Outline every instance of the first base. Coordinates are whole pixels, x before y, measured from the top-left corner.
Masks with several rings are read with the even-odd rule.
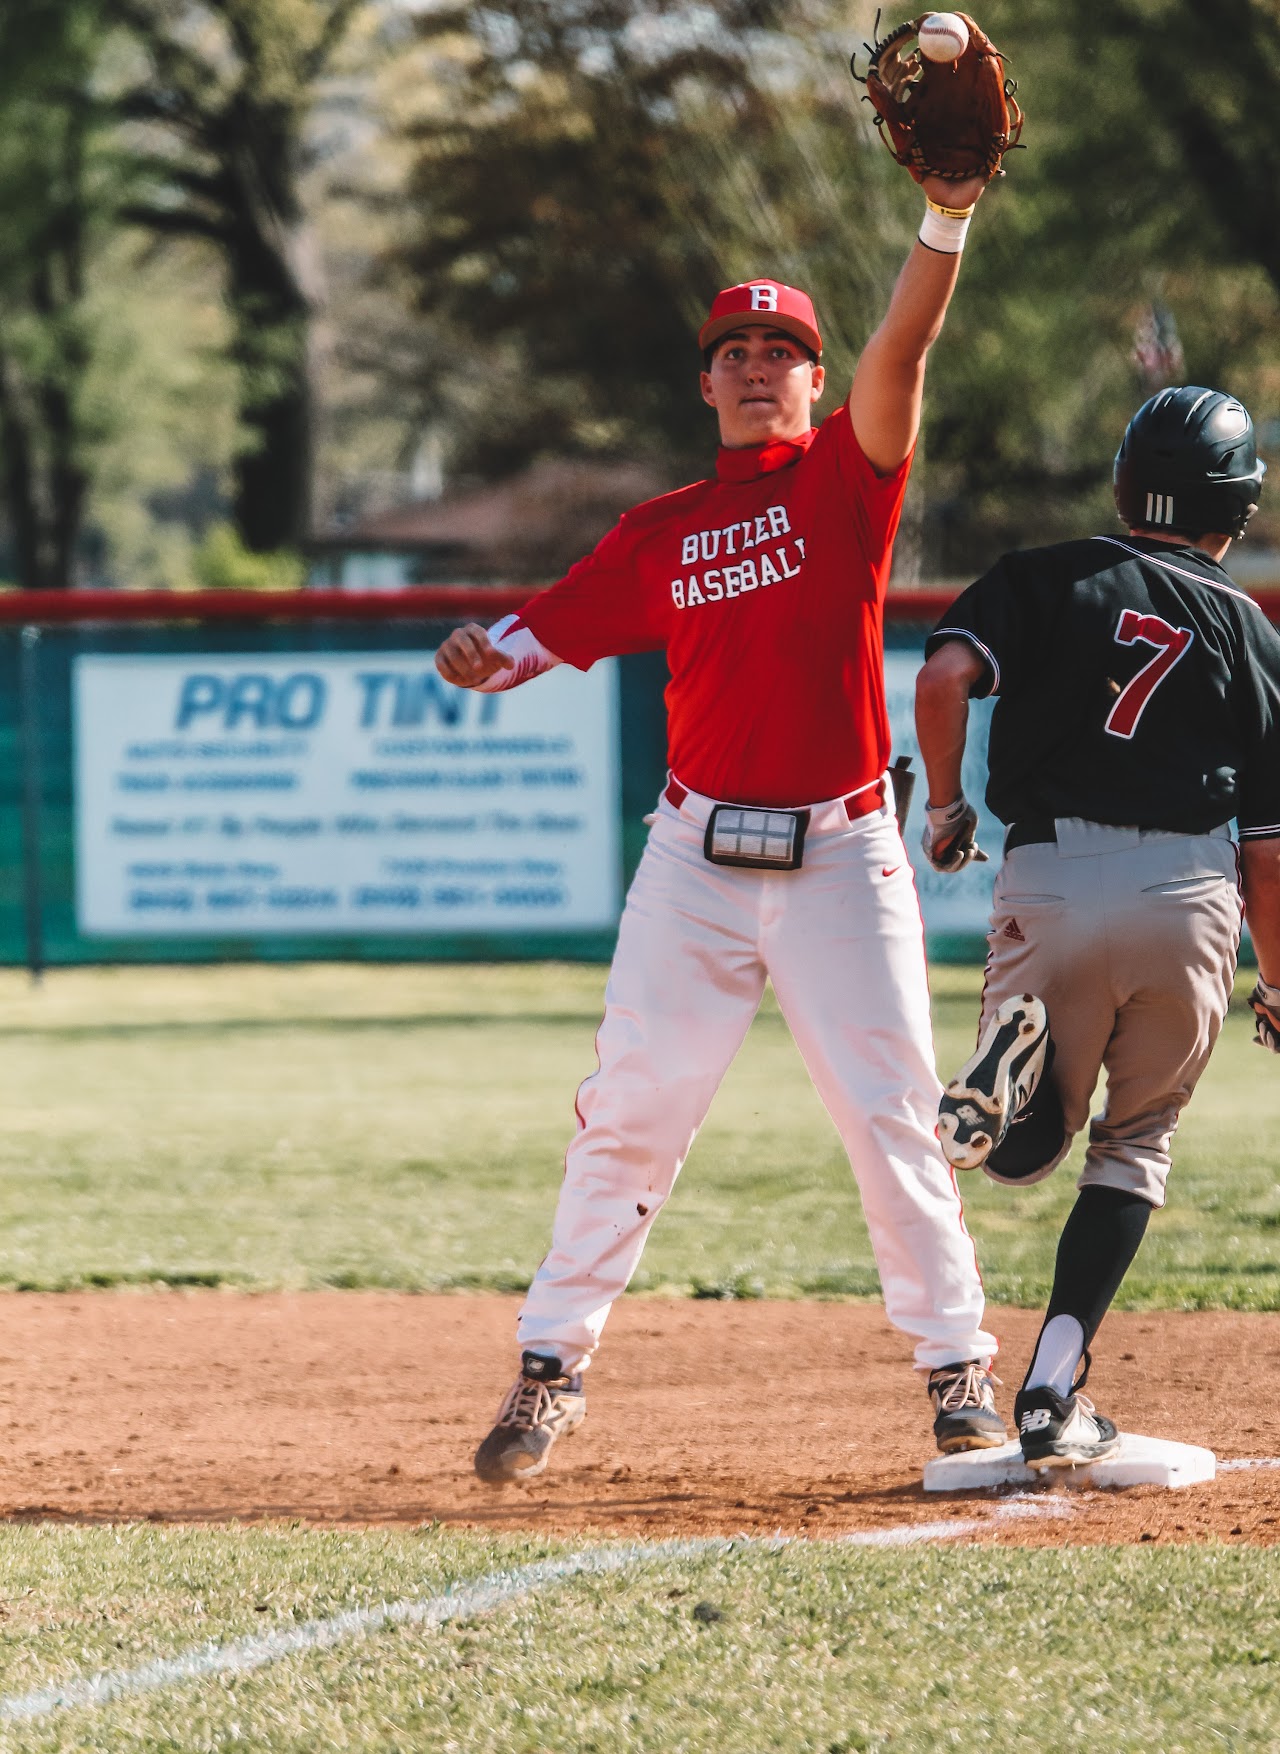
[[[1119,1449],[1107,1457],[1085,1465],[1049,1469],[1039,1473],[1026,1468],[1016,1439],[999,1447],[940,1456],[925,1464],[923,1484],[927,1492],[956,1492],[995,1487],[1060,1483],[1114,1488],[1151,1484],[1173,1489],[1214,1480],[1217,1461],[1212,1451],[1197,1446],[1122,1432]]]

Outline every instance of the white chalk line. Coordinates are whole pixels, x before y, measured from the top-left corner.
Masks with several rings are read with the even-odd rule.
[[[1216,1460],[1217,1472],[1251,1470],[1280,1469],[1280,1458],[1244,1458],[1240,1459]]]
[[[246,1674],[293,1655],[332,1647],[390,1626],[413,1625],[434,1629],[455,1620],[468,1619],[580,1575],[602,1576],[653,1560],[697,1558],[736,1550],[824,1544],[843,1547],[897,1548],[959,1538],[1011,1517],[1064,1514],[1063,1508],[1046,1509],[1048,1501],[1027,1499],[998,1504],[991,1516],[913,1524],[855,1533],[822,1544],[801,1538],[716,1537],[587,1550],[498,1573],[429,1598],[410,1598],[347,1611],[283,1629],[222,1644],[211,1641],[131,1669],[102,1672],[22,1694],[0,1697],[0,1721],[28,1721],[73,1708],[97,1708],[119,1698],[225,1674]]]
[[[343,1612],[288,1628],[223,1644],[210,1642],[133,1669],[105,1672],[25,1694],[0,1698],[0,1719],[28,1719],[73,1707],[99,1706],[126,1694],[157,1690],[173,1684],[229,1673],[247,1673],[294,1654],[330,1647],[393,1625],[417,1624],[432,1628],[481,1614],[538,1589],[586,1573],[601,1575],[621,1569],[639,1558],[687,1558],[730,1547],[729,1541],[661,1543],[647,1549],[639,1547],[581,1552],[492,1575],[469,1585],[455,1586],[432,1598],[412,1598]]]

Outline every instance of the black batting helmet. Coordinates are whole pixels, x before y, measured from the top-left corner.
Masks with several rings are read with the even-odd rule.
[[[1267,466],[1257,455],[1254,425],[1241,402],[1225,393],[1196,385],[1165,389],[1147,401],[1130,420],[1114,463],[1114,492],[1117,509],[1128,526],[1200,536],[1217,532],[1239,538],[1258,503]]]

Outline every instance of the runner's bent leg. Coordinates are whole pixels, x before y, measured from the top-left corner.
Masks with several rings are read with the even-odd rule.
[[[741,1044],[763,993],[765,975],[758,947],[759,874],[711,866],[702,857],[702,832],[665,809],[658,817],[627,900],[606,992],[606,1012],[597,1039],[599,1067],[578,1092],[579,1129],[568,1149],[550,1249],[538,1270],[518,1320],[520,1347],[556,1355],[570,1374],[586,1366],[597,1345],[611,1305],[625,1288],[727,1068]]]
[[[1095,968],[1059,933],[1054,943],[1066,959],[1066,991],[1107,994],[1112,1008],[1110,1033],[1100,1056],[1109,1074],[1105,1109],[1093,1122],[1079,1196],[1061,1234],[1051,1298],[1023,1388],[1049,1386],[1065,1396],[1141,1244],[1151,1213],[1162,1203],[1176,1121],[1205,1066],[1226,1012],[1234,972],[1240,920],[1233,843],[1216,837],[1153,836],[1135,846],[1096,858],[1058,860],[1059,884],[1089,903],[1087,927],[1100,959]],[[1079,1025],[1082,1006],[1060,1006],[1066,1030]]]
[[[893,818],[878,814],[853,823],[848,832],[810,838],[798,880],[783,899],[780,877],[770,879],[779,900],[775,911],[766,910],[766,961],[778,999],[817,1089],[841,1136],[857,1179],[890,1321],[916,1339],[915,1360],[921,1369],[995,1354],[998,1342],[983,1329],[984,1297],[972,1240],[967,1233],[955,1180],[938,1147],[935,1131],[940,1085],[935,1071],[921,918],[910,868]]]
[[[1081,1186],[1100,1185],[1140,1194],[1157,1208],[1163,1204],[1173,1136],[1181,1114],[1204,1071],[1226,1015],[1235,972],[1241,916],[1233,842],[1215,837],[1168,836],[1145,839],[1141,847],[1105,866],[1108,936],[1115,942],[1113,979],[1120,994],[1115,1024],[1103,1058],[1108,1080],[1104,1111],[1092,1121]]]
[[[1107,934],[1098,930],[1100,903],[1100,859],[1061,857],[1055,843],[1035,843],[1012,850],[995,876],[978,1040],[1001,1004],[1026,992],[1037,996],[1045,1006],[1055,1055],[1046,1078],[1060,1097],[1065,1136],[1051,1144],[1041,1170],[1061,1162],[1068,1153],[1073,1135],[1085,1126],[1104,1053],[1115,1022],[1116,1004]],[[1012,1147],[1005,1157],[1020,1151],[1016,1124],[1003,1143]],[[1000,1146],[988,1161],[993,1172],[1001,1169]],[[1026,1173],[1029,1164],[1017,1164],[1017,1173]]]

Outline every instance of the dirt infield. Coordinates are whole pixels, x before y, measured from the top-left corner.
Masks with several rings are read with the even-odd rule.
[[[489,1529],[644,1536],[751,1531],[834,1535],[972,1515],[991,1495],[944,1498],[921,1491],[921,1465],[932,1454],[928,1404],[904,1343],[875,1308],[855,1304],[686,1302],[636,1298],[619,1305],[590,1382],[590,1419],[557,1453],[551,1473],[528,1489],[486,1490],[470,1474],[470,1456],[510,1378],[515,1299],[351,1293],[247,1296],[214,1292],[0,1296],[0,1402],[5,1427],[0,1512],[5,1519],[208,1521],[296,1517],[319,1524],[454,1523]],[[1091,1390],[1125,1428],[1212,1446],[1221,1458],[1280,1458],[1280,1321],[1240,1314],[1111,1315]],[[1071,1541],[1280,1540],[1280,1468],[1222,1472],[1212,1486],[1110,1493],[1053,1488],[1071,1498]],[[1036,1328],[1032,1312],[992,1311],[1008,1359],[1004,1412]],[[1062,1542],[1065,1523],[1034,1518],[991,1524],[991,1539]]]

